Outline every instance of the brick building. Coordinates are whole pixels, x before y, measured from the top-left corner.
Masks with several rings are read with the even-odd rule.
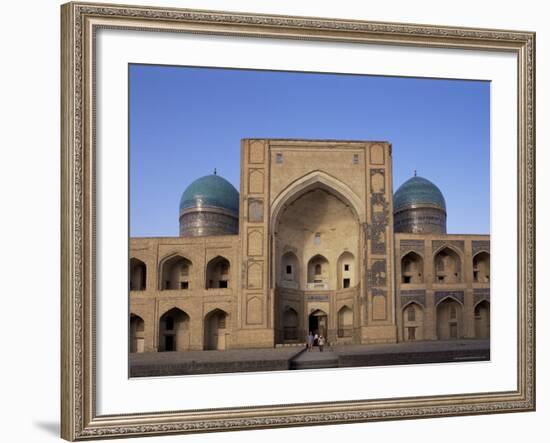
[[[333,344],[379,343],[416,340],[440,340],[488,338],[490,326],[490,236],[446,234],[447,213],[444,196],[433,183],[415,175],[392,194],[392,149],[388,142],[365,141],[246,139],[241,142],[241,193],[217,174],[199,178],[184,191],[180,203],[180,237],[130,238],[130,348],[132,352],[177,351],[211,349],[263,348],[304,342],[308,331],[320,332]]]

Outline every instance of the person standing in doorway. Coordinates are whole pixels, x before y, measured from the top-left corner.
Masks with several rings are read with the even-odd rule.
[[[314,334],[313,341],[313,346],[317,346],[318,344],[319,335],[317,332]]]
[[[311,330],[306,338],[307,350],[310,351],[312,350],[313,345],[314,341],[314,337]]]
[[[325,343],[325,339],[321,334],[318,339],[318,344],[320,352],[323,352],[323,350]]]

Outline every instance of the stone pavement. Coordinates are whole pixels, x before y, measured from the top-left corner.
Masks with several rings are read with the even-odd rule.
[[[166,352],[156,353],[134,353],[130,355],[130,376],[134,377],[243,372],[308,369],[409,364],[441,363],[448,362],[483,361],[490,360],[490,340],[457,340],[453,341],[440,341],[406,342],[394,344],[362,345],[342,345],[326,346],[323,353],[315,346],[312,351],[307,351],[304,346],[285,346],[267,349],[258,349],[211,351]]]
[[[290,369],[290,360],[302,351],[302,347],[293,346],[264,349],[251,349],[216,351],[157,352],[145,353],[132,353],[129,360],[130,372],[130,377],[202,374],[262,371],[286,370]]]

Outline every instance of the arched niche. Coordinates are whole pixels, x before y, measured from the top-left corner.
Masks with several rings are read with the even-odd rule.
[[[409,341],[424,340],[424,309],[420,304],[413,302],[403,307],[402,312],[402,336],[404,341]]]
[[[353,335],[353,310],[349,306],[345,305],[339,309],[338,314],[338,330],[337,332],[338,338],[351,338]]]
[[[424,279],[423,272],[424,267],[423,264],[423,260],[421,256],[412,251],[403,256],[401,260],[401,284],[412,284],[423,283]]]
[[[299,317],[297,311],[291,307],[287,307],[284,311],[282,316],[283,328],[283,337],[284,341],[295,341],[299,339]]]
[[[297,255],[290,251],[284,254],[281,258],[280,275],[279,274],[278,284],[283,287],[298,288],[300,283],[300,274],[299,261]]]
[[[473,281],[479,283],[490,283],[490,256],[488,252],[483,251],[476,254],[473,258]]]
[[[221,309],[215,309],[207,314],[204,320],[204,350],[224,350],[228,347],[229,335],[229,317],[228,313]]]
[[[311,258],[308,262],[307,271],[307,281],[309,289],[329,289],[329,262],[325,256],[318,254]]]
[[[230,288],[230,262],[225,257],[221,256],[217,256],[208,262],[206,272],[206,289],[223,288]]]
[[[436,312],[437,335],[439,340],[455,340],[463,337],[463,312],[462,305],[453,298],[449,297],[443,300],[437,305]]]
[[[162,315],[159,320],[159,352],[174,351],[184,351],[189,349],[190,342],[189,325],[189,315],[185,312],[178,308],[174,307],[169,310]]]
[[[144,338],[145,324],[143,318],[135,314],[131,313],[130,318],[130,353],[139,353],[144,352]]]
[[[458,253],[449,247],[444,247],[435,254],[434,259],[434,273],[435,283],[446,284],[450,284],[457,283],[462,281],[461,267],[461,259]]]
[[[355,259],[354,255],[350,252],[346,251],[340,255],[337,264],[337,277],[338,283],[337,285],[338,289],[344,289],[354,287],[357,283],[356,270]]]
[[[475,333],[476,338],[483,339],[488,339],[490,336],[490,304],[488,300],[483,300],[477,304],[474,309]]]
[[[142,291],[146,289],[146,266],[144,262],[136,258],[130,258],[130,291]]]
[[[190,289],[192,262],[188,259],[180,255],[176,255],[163,261],[161,268],[161,275],[160,286],[161,290],[185,290]]]

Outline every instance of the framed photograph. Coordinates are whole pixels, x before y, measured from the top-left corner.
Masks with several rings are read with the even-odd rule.
[[[509,412],[532,411],[535,407],[535,35],[531,32],[113,5],[75,2],[62,5],[62,438],[74,440]]]

